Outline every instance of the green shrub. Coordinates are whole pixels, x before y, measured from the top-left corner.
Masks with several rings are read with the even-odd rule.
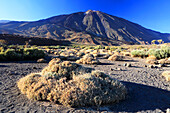
[[[10,60],[18,60],[22,59],[22,54],[18,53],[16,53],[15,49],[8,49],[4,52],[5,58],[5,59]]]
[[[4,52],[4,47],[0,47],[0,52]]]
[[[110,50],[110,47],[109,46],[105,46],[104,49],[109,50]]]
[[[5,56],[3,52],[1,52],[0,55],[0,61],[1,61],[5,60]]]
[[[170,57],[170,47],[166,46],[162,46],[160,51],[161,57],[162,58],[166,58]]]
[[[157,49],[149,49],[146,54],[152,56],[150,55],[154,55],[155,54],[155,50]]]
[[[42,58],[46,55],[45,54],[43,50],[40,50],[36,48],[25,48],[23,51],[24,60],[25,59],[32,60],[36,60],[40,58]]]
[[[49,46],[46,48],[53,49],[65,49],[65,46],[61,46],[57,45],[58,46]]]
[[[94,49],[96,48],[92,46],[88,46],[84,48],[87,50],[90,49]]]
[[[109,48],[111,49],[110,50],[114,51],[119,47],[113,46]]]
[[[150,49],[147,53],[148,55],[152,55],[156,57],[158,59],[166,58],[170,57],[170,47],[166,46],[162,46],[164,47],[161,47],[161,49]]]
[[[134,50],[130,53],[135,57],[143,57],[147,56],[146,52],[142,50]]]
[[[99,45],[94,48],[95,49],[104,49],[104,47],[100,45]]]

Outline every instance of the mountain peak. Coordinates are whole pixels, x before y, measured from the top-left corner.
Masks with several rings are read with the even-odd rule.
[[[47,38],[60,39],[64,39],[72,41],[79,43],[93,44],[110,45],[114,45],[118,44],[119,45],[125,43],[139,43],[143,44],[143,42],[151,42],[152,40],[163,39],[165,43],[170,41],[170,34],[164,34],[147,29],[139,25],[124,19],[116,17],[100,11],[92,10],[88,10],[85,12],[79,12],[71,14],[65,15],[61,15],[38,21],[32,22],[12,22],[8,23],[0,24],[0,33],[4,33],[7,32],[12,34],[13,33],[21,35],[25,35],[27,36]]]
[[[100,11],[92,10],[88,10],[84,13],[86,14],[90,14],[94,12],[98,12]]]

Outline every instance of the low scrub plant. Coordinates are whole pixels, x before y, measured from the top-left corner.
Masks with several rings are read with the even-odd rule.
[[[0,52],[0,61],[1,61],[5,60],[5,56],[3,52]]]
[[[83,56],[84,57],[76,61],[76,63],[81,64],[92,64],[90,65],[95,64],[99,64],[100,63],[98,59],[95,58],[97,57],[93,57],[95,56],[91,54],[87,54]]]
[[[146,52],[143,50],[133,50],[131,53],[132,56],[135,57],[142,57],[142,58],[147,56]]]
[[[45,54],[43,50],[40,50],[36,48],[25,48],[23,51],[23,53],[24,59],[31,60],[35,60],[41,58],[42,58],[46,55]]]
[[[166,58],[170,57],[170,47],[166,46],[162,46],[161,49],[150,49],[147,53],[148,55],[152,55],[156,57],[158,59]]]
[[[57,59],[54,59],[46,68],[43,73],[34,73],[30,74],[25,77],[20,79],[17,83],[18,86],[22,93],[26,95],[29,99],[38,100],[47,100],[53,102],[62,104],[66,106],[74,107],[91,106],[98,106],[111,103],[116,103],[120,101],[121,100],[125,99],[127,93],[127,89],[126,88],[122,83],[117,80],[110,77],[102,72],[98,71],[93,71],[90,69],[83,67],[80,65],[66,61],[62,62]]]
[[[22,54],[18,53],[13,49],[7,49],[4,53],[5,59],[12,60],[17,60],[22,59]]]
[[[93,49],[103,49],[106,48],[100,45],[97,46]]]
[[[167,81],[170,81],[170,71],[165,71],[162,73],[162,77],[163,75]]]
[[[113,61],[122,61],[124,58],[124,56],[119,55],[115,54],[111,56],[108,58],[108,60]]]
[[[43,50],[42,50],[35,48],[28,48],[16,47],[15,49],[7,48],[6,49],[2,48],[0,52],[0,61],[15,60],[13,61],[22,60],[36,60],[42,58],[46,55]]]

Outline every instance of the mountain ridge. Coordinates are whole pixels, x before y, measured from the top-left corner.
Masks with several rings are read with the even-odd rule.
[[[145,42],[151,42],[151,40],[156,40],[161,39],[165,41],[165,42],[169,42],[170,40],[170,34],[166,33],[162,33],[145,28],[140,25],[136,23],[131,22],[125,19],[108,14],[98,11],[89,10],[85,12],[78,12],[70,14],[54,16],[49,18],[36,21],[28,22],[23,21],[21,22],[13,21],[6,23],[0,23],[0,33],[4,33],[4,31],[5,31],[10,34],[16,34],[34,37],[38,37],[56,39],[64,39],[75,42],[80,43],[91,44],[112,45],[120,45],[124,43],[137,43],[141,44]]]

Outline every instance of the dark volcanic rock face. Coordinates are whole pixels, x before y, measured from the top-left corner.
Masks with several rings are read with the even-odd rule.
[[[42,20],[31,22],[20,22],[12,21],[8,23],[0,23],[0,33],[13,33],[20,34],[28,36],[32,36],[57,39],[67,39],[71,41],[82,43],[100,44],[107,45],[121,44],[122,43],[129,42],[138,43],[149,42],[152,40],[163,39],[163,41],[168,42],[170,41],[170,34],[165,34],[150,30],[143,27],[137,24],[131,22],[127,20],[98,11],[95,11],[89,10],[85,12],[80,12],[67,15],[61,15]]]

